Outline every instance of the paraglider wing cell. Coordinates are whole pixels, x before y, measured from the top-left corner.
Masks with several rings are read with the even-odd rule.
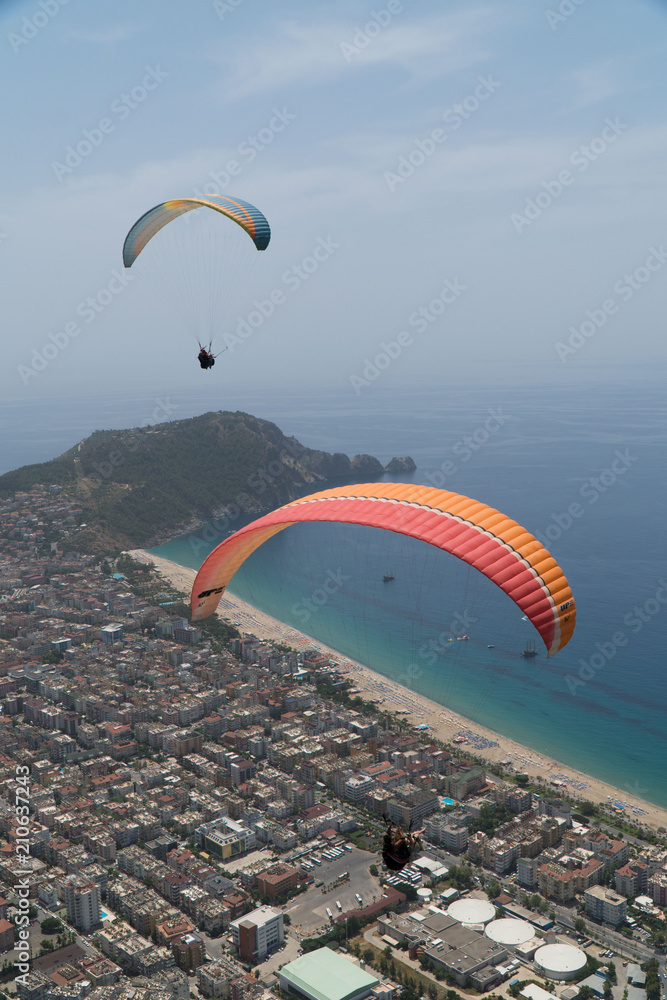
[[[251,523],[226,539],[204,561],[194,582],[191,598],[192,617],[197,621],[214,613],[222,594],[240,565],[268,538],[294,524],[309,521],[355,524],[384,529],[419,539],[455,556],[476,569],[501,588],[517,605],[538,631],[545,644],[548,656],[552,656],[568,643],[574,631],[576,613],[571,591],[563,572],[548,551],[525,529],[498,511],[476,500],[452,492],[411,484],[373,483],[323,491],[290,503]]]
[[[172,221],[184,213],[203,207],[208,207],[220,213],[236,223],[248,233],[258,250],[264,250],[268,246],[271,234],[268,222],[263,214],[254,206],[240,199],[221,195],[209,195],[205,196],[170,200],[156,206],[144,214],[132,227],[126,237],[123,249],[123,260],[125,267],[130,268],[153,236]]]

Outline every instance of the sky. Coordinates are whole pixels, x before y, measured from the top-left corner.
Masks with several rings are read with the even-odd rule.
[[[325,0],[141,0],[0,0],[0,75],[3,148],[0,194],[1,334],[0,396],[22,402],[84,391],[98,395],[117,389],[196,389],[205,376],[224,387],[323,388],[352,400],[389,386],[447,383],[472,372],[502,381],[529,377],[565,382],[609,372],[619,376],[665,364],[664,308],[667,273],[665,114],[667,4],[659,0]],[[130,272],[121,264],[124,236],[138,216],[165,199],[200,193],[232,194],[259,207],[272,225],[267,251],[256,253],[241,230],[206,209],[178,231],[159,233]],[[223,352],[213,373],[197,367],[195,323],[210,310],[214,349]],[[198,238],[202,267],[188,243]]]

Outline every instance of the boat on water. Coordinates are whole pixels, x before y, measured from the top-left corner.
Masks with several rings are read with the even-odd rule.
[[[522,656],[526,658],[530,658],[537,657],[538,653],[535,647],[535,642],[528,642],[525,648],[522,653]]]
[[[390,582],[396,579],[395,574],[391,573],[383,575],[382,579],[384,583],[389,582]]]
[[[495,645],[493,644],[487,644],[487,648],[492,649],[496,648],[495,647]]]

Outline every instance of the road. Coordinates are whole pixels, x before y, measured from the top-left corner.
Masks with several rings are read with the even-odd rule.
[[[303,935],[308,936],[331,925],[325,910],[328,906],[334,916],[360,907],[355,894],[359,893],[362,898],[362,905],[366,905],[381,897],[382,891],[377,881],[369,872],[369,866],[377,861],[376,855],[354,848],[331,862],[323,859],[321,867],[315,866],[310,873],[316,882],[323,881],[324,887],[311,885],[306,893],[301,894],[288,904],[285,910],[290,916],[293,927]],[[323,893],[322,889],[328,887],[342,872],[349,872],[350,879]],[[336,900],[342,904],[342,910],[337,909]]]
[[[636,939],[631,939],[605,925],[598,924],[583,915],[586,924],[588,936],[592,935],[602,943],[602,950],[609,948],[626,959],[637,960],[641,963],[656,956],[654,950]],[[574,933],[574,921],[579,919],[578,911],[554,904],[552,908],[556,911],[557,924]]]
[[[31,900],[31,903],[36,906],[38,913],[31,931],[31,947],[35,957],[38,953],[42,939],[49,939],[56,945],[58,935],[42,935],[40,925],[41,921],[49,917],[57,916],[54,912],[45,908]],[[63,926],[65,931],[71,931],[75,936],[76,943],[89,955],[96,954],[96,950],[90,945],[89,941],[72,926],[67,923],[66,919],[59,917]]]

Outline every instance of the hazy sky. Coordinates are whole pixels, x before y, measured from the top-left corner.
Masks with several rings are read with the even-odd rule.
[[[203,378],[225,385],[323,386],[354,399],[382,385],[448,382],[473,366],[504,381],[525,364],[549,379],[574,379],[606,367],[664,363],[667,272],[666,121],[667,5],[656,0],[335,0],[271,2],[267,0],[5,0],[0,6],[3,143],[0,230],[3,358],[0,393],[11,399],[81,390],[103,393],[112,387],[198,386]],[[258,205],[272,224],[273,239],[244,283],[233,260],[223,276],[240,294],[228,302],[213,298],[215,346],[231,345],[212,373],[201,373],[193,356],[193,335],[174,300],[160,293],[154,271],[164,247],[126,276],[120,259],[124,235],[138,216],[162,200],[207,191],[235,195]],[[178,253],[163,260],[167,286],[179,297]],[[252,334],[239,337],[239,318],[251,322]]]

